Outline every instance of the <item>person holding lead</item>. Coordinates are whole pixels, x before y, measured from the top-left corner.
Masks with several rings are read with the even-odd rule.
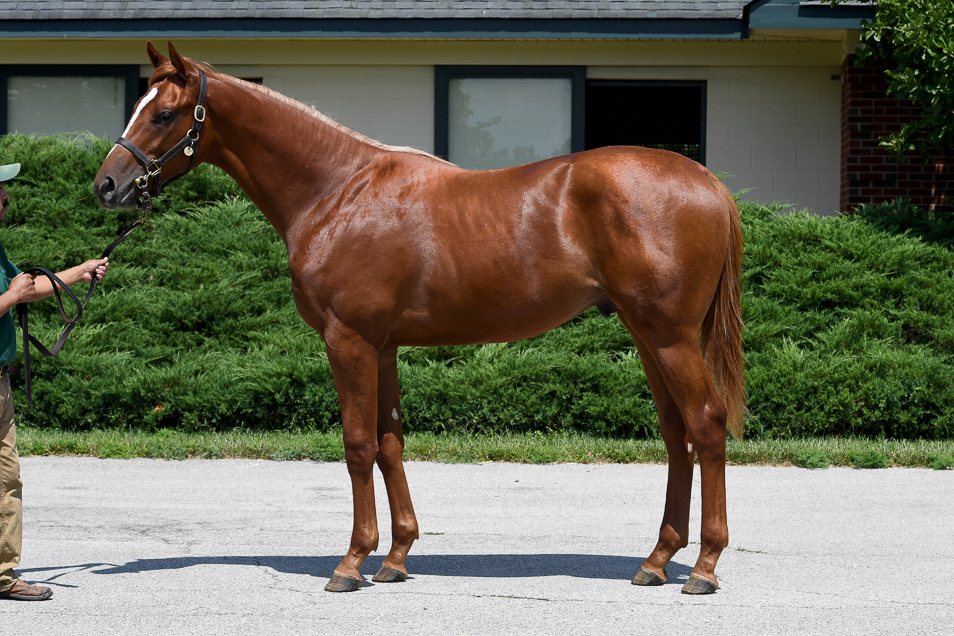
[[[22,482],[20,478],[19,459],[16,444],[16,432],[10,382],[11,363],[17,355],[15,320],[12,309],[17,305],[49,297],[54,293],[53,283],[45,277],[35,279],[32,275],[23,273],[9,260],[2,245],[0,245],[0,600],[36,601],[49,599],[52,595],[51,588],[29,584],[19,579],[14,569],[19,564],[22,544]],[[92,282],[94,275],[99,281],[104,277],[108,268],[108,258],[89,260],[79,265],[56,274],[68,286],[81,282]],[[5,220],[10,198],[3,185],[19,173],[20,163],[0,165],[0,222]]]

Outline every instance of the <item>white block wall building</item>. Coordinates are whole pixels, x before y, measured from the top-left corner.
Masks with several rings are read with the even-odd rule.
[[[871,8],[785,0],[733,0],[532,3],[515,1],[457,2],[330,1],[141,2],[0,2],[0,120],[0,132],[47,133],[87,129],[99,136],[117,137],[151,69],[144,51],[147,38],[163,48],[170,39],[184,55],[213,64],[217,70],[255,80],[314,107],[352,129],[383,142],[447,154],[461,119],[446,91],[469,85],[467,96],[477,101],[486,83],[454,84],[462,78],[494,79],[506,98],[508,85],[518,100],[529,77],[568,86],[533,106],[544,126],[513,143],[522,148],[537,148],[533,136],[562,126],[573,132],[568,148],[575,151],[596,143],[616,143],[613,130],[638,124],[642,131],[620,140],[652,138],[669,148],[668,142],[646,126],[670,116],[677,137],[696,135],[692,152],[734,190],[747,190],[746,198],[763,202],[779,201],[820,214],[837,214],[841,192],[841,67],[857,38],[861,19]],[[640,109],[685,94],[700,95],[698,123],[686,115]],[[598,94],[611,111],[615,95],[631,95],[599,139],[591,140]],[[75,104],[82,96],[84,107],[59,113],[37,104]],[[570,100],[573,104],[552,104],[554,99]]]

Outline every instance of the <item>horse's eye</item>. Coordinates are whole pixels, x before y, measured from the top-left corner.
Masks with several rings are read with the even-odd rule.
[[[170,122],[173,118],[173,113],[169,111],[162,111],[155,119],[156,123],[161,124],[166,124]]]

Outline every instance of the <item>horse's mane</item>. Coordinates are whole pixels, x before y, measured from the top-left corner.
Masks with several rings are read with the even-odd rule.
[[[402,152],[424,156],[449,165],[455,165],[430,153],[412,147],[387,145],[356,132],[337,122],[313,108],[279,93],[263,85],[245,81],[225,74],[216,72],[211,65],[204,62],[198,62],[190,59],[191,62],[205,71],[209,77],[255,91],[267,97],[316,119],[320,122],[336,130],[361,142],[382,150],[394,152]],[[148,82],[150,87],[178,72],[172,64],[167,61],[155,69]]]

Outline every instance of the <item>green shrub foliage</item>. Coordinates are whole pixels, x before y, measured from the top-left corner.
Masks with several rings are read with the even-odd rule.
[[[99,287],[70,342],[54,361],[34,355],[34,413],[26,410],[21,381],[13,379],[21,424],[62,429],[127,428],[198,430],[246,429],[323,431],[340,426],[340,412],[322,341],[299,317],[293,302],[285,247],[262,215],[228,177],[213,167],[202,166],[167,190],[145,224],[112,254],[109,277]],[[821,218],[800,214],[782,214],[778,207],[742,204],[746,244],[743,305],[750,415],[746,428],[748,437],[856,436],[937,439],[954,437],[954,257],[949,244],[935,236],[920,238],[875,208],[853,218]],[[605,319],[592,309],[561,328],[521,343],[400,350],[399,367],[406,429],[426,432],[463,431],[478,433],[576,431],[616,437],[658,437],[654,405],[633,343],[617,318]],[[0,163],[22,162],[21,176],[7,184],[13,200],[7,223],[0,227],[0,242],[20,268],[36,265],[58,270],[96,256],[139,213],[100,210],[91,184],[110,143],[82,137],[35,138],[9,134],[0,140]],[[52,344],[63,325],[53,301],[31,304],[31,329],[40,340]]]
[[[801,467],[811,469],[820,469],[827,468],[831,463],[827,454],[824,450],[816,448],[805,448],[798,452],[795,457],[795,465]]]
[[[888,460],[883,453],[873,449],[852,453],[850,458],[853,464],[856,468],[867,469],[872,469],[885,468],[888,464]]]
[[[929,466],[935,470],[947,470],[954,467],[954,456],[943,454],[932,458]]]

